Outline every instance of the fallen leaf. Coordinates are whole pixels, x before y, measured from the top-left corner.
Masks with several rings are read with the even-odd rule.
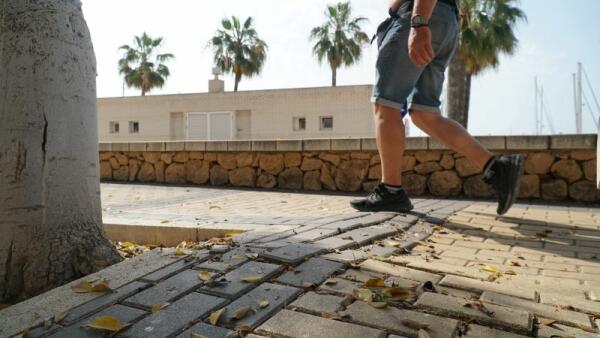
[[[92,282],[88,281],[83,281],[76,285],[72,286],[72,290],[77,293],[103,292],[112,292],[113,290],[109,286],[105,279],[104,280],[94,284]]]
[[[222,308],[222,309],[212,312],[210,316],[209,317],[209,321],[211,325],[217,325],[220,318],[224,312],[225,312],[226,308]]]
[[[67,313],[68,312],[61,312],[63,313],[55,314],[53,318],[55,323],[56,321],[57,323],[61,321],[66,317]]]
[[[369,287],[385,287],[385,281],[382,279],[369,279],[364,283],[364,287],[368,288]]]
[[[480,311],[489,316],[493,316],[494,312],[486,308],[484,304],[479,300],[473,300],[463,306],[470,308],[474,308]]]
[[[337,280],[335,280],[329,279],[331,280],[327,280],[325,283],[325,285],[333,285],[337,284]]]
[[[241,260],[246,258],[245,256],[241,255],[237,254],[239,255],[235,255],[230,258],[233,259]]]
[[[242,281],[247,283],[258,284],[262,280],[263,276],[261,275],[257,275],[255,276],[251,276],[243,278]]]
[[[121,244],[121,245],[128,248],[133,247],[134,247],[137,245],[131,242],[124,242],[122,243]]]
[[[539,324],[542,325],[549,326],[553,325],[557,322],[556,320],[539,317],[537,319]]]
[[[100,316],[86,325],[87,327],[114,332],[118,332],[127,326],[123,324],[116,318],[111,316]]]
[[[210,281],[212,278],[212,274],[206,270],[202,270],[202,271],[198,273],[198,278],[204,281]]]
[[[222,209],[220,206],[216,205],[211,205],[209,208],[209,210],[218,209]]]
[[[21,332],[21,333],[14,336],[11,338],[25,338],[27,336],[29,329],[24,330],[26,331]]]
[[[420,329],[418,332],[418,338],[431,338],[427,331],[423,330],[425,329]]]
[[[159,223],[164,224],[171,222],[168,220],[163,220]]]
[[[485,266],[479,270],[492,273],[497,273],[501,272],[495,267],[491,266]]]
[[[517,273],[511,270],[508,270],[503,273],[506,275],[517,275]]]
[[[232,318],[238,320],[243,318],[248,315],[248,313],[252,311],[252,307],[249,305],[247,306],[245,306],[238,309],[233,313]]]
[[[207,338],[204,336],[196,333],[192,333],[191,336],[191,338]]]
[[[246,256],[250,259],[254,259],[258,258],[258,254],[256,253],[246,253]]]
[[[265,299],[261,300],[258,300],[257,303],[260,308],[265,308],[269,306],[269,301]]]
[[[592,316],[595,318],[600,319],[600,312],[592,312]]]
[[[408,319],[406,319],[401,321],[401,323],[405,326],[414,330],[419,330],[428,329],[429,327],[429,325],[420,323],[420,322]]]
[[[238,333],[238,335],[236,338],[252,332],[252,328],[250,326],[246,325],[240,325],[235,327],[236,333]],[[241,332],[241,335],[239,335],[240,334]],[[225,338],[227,338],[226,336]]]
[[[411,289],[398,287],[394,287],[392,288],[386,288],[383,292],[383,294],[393,300],[402,300],[407,298],[413,294],[413,290]]]
[[[182,250],[178,250],[173,254],[176,256],[184,256],[189,254]]]
[[[589,326],[583,325],[579,324],[581,325],[578,325],[579,328],[584,331],[592,333],[597,333],[599,332],[595,329]]]
[[[368,289],[364,289],[360,288],[362,289],[354,289],[353,292],[353,297],[356,299],[371,303],[373,300],[373,293]]]
[[[510,262],[511,266],[521,267],[522,266],[519,262],[515,261],[512,261]]]
[[[233,231],[225,233],[224,237],[229,238],[235,237],[240,235],[242,233],[238,232]]]
[[[169,303],[167,302],[163,303],[161,303],[153,305],[152,308],[151,312],[154,313],[155,313],[163,309],[169,305]]]
[[[382,309],[387,307],[388,303],[386,302],[370,302],[372,303],[368,303],[375,308]]]

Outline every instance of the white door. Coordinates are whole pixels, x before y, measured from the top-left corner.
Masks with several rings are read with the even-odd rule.
[[[187,120],[187,140],[198,140],[200,141],[209,140],[208,119],[208,113],[188,113]]]
[[[213,113],[187,113],[187,140],[194,140],[203,141],[206,140],[230,140],[232,136],[232,114],[229,112],[217,112]]]
[[[216,140],[220,141],[225,140],[231,140],[231,133],[232,125],[231,121],[232,117],[231,113],[210,113],[210,140]]]

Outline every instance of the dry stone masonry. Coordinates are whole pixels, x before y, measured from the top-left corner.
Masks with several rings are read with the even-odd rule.
[[[246,141],[248,151],[212,151],[211,149],[239,149],[239,142],[196,142],[116,143],[100,145],[100,168],[102,181],[149,182],[171,184],[187,184],[315,191],[333,191],[350,192],[369,191],[376,186],[381,178],[380,158],[371,139],[354,140],[335,139],[330,140],[280,141]],[[507,153],[523,153],[526,157],[525,172],[521,180],[520,199],[540,199],[546,201],[564,201],[593,202],[600,201],[600,193],[596,188],[596,135],[573,136],[505,137],[483,137],[479,140],[498,154]],[[411,196],[431,195],[441,197],[493,198],[495,192],[484,182],[482,171],[462,155],[442,148],[428,138],[413,138],[407,140],[407,150],[403,159],[403,185]]]

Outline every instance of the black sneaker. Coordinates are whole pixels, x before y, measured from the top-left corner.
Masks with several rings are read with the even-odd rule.
[[[380,183],[366,198],[352,201],[350,203],[353,208],[359,211],[370,212],[380,211],[399,212],[408,212],[412,210],[413,206],[404,190],[401,190],[396,193],[393,193],[388,190],[383,183]]]
[[[524,167],[524,160],[522,155],[509,155],[507,156],[499,156],[495,158],[494,162],[485,173],[485,181],[493,187],[498,197],[499,201],[497,211],[499,215],[505,214],[515,202],[519,194],[520,178],[523,173]]]

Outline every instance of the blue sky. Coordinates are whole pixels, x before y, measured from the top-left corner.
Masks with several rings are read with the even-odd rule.
[[[216,29],[222,17],[230,15],[255,17],[258,34],[269,44],[269,58],[261,76],[251,79],[243,79],[239,90],[321,86],[330,85],[330,72],[327,65],[320,65],[311,54],[311,44],[308,39],[309,29],[322,23],[325,5],[334,1],[310,0],[238,0],[216,1],[178,0],[169,1],[149,0],[83,0],[83,9],[91,31],[98,62],[98,93],[100,97],[122,96],[122,81],[117,73],[118,47],[131,42],[134,36],[146,31],[151,35],[165,37],[164,51],[175,54],[177,59],[169,64],[172,74],[166,86],[151,94],[206,92],[212,60],[211,52],[205,46]],[[520,45],[515,55],[502,58],[500,66],[495,70],[489,70],[474,79],[473,84],[469,130],[478,135],[501,134],[533,134],[535,130],[533,80],[536,75],[546,91],[545,100],[557,133],[575,133],[572,75],[579,60],[583,63],[600,100],[600,35],[600,0],[521,0],[520,5],[528,16],[528,22],[520,24],[517,29]],[[376,48],[367,47],[361,62],[351,68],[341,70],[338,76],[338,85],[371,84],[374,78],[373,66],[376,59]],[[371,21],[363,27],[366,32],[372,33],[379,21],[385,18],[388,0],[352,0],[355,14],[366,17]],[[596,127],[585,106],[583,120],[584,132],[593,133]],[[233,86],[232,77],[226,76],[226,89],[231,90]],[[139,90],[125,90],[125,95],[139,95]],[[545,133],[550,132],[546,122]]]

